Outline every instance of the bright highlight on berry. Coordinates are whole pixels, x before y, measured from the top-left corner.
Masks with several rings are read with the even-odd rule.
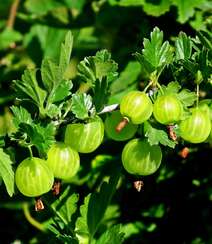
[[[15,174],[15,179],[16,185],[19,191],[24,195],[30,197],[37,197],[43,194],[48,192],[52,188],[54,179],[53,173],[52,172],[47,165],[45,160],[39,159],[41,158],[32,157],[31,158],[27,158],[20,163],[17,168]]]
[[[47,164],[52,171],[55,177],[59,179],[65,179],[63,180],[69,179],[75,175],[79,169],[80,165],[80,159],[79,155],[77,151],[68,146],[63,143],[57,143],[53,145],[52,145],[47,154]]]
[[[157,171],[161,163],[162,157],[162,152],[160,146],[156,145],[151,146],[146,140],[134,139],[133,139],[126,144],[122,152],[122,162],[123,166],[128,173],[135,175],[139,175],[143,176],[152,174]]]

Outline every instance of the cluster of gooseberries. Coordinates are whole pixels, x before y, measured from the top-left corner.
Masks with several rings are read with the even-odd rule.
[[[120,104],[120,112],[118,111],[113,112],[106,118],[105,125],[105,129],[108,136],[114,140],[121,141],[131,139],[136,133],[138,125],[148,120],[152,114],[155,120],[162,125],[171,126],[177,123],[179,126],[180,136],[186,141],[192,143],[202,143],[208,138],[211,131],[211,122],[207,105],[203,106],[198,106],[190,110],[190,115],[183,119],[184,109],[182,104],[175,94],[163,94],[157,97],[157,98],[153,104],[150,98],[145,92],[137,91],[132,91],[123,97]],[[122,162],[125,169],[128,173],[141,176],[153,174],[159,167],[162,159],[162,152],[159,145],[150,145],[146,139],[136,139],[134,138],[126,144],[122,152]]]
[[[59,142],[51,146],[47,154],[46,160],[34,157],[30,157],[21,162],[17,168],[15,175],[16,184],[18,189],[23,195],[31,197],[37,197],[49,191],[52,187],[54,182],[54,178],[65,180],[69,179],[77,173],[80,166],[80,160],[79,153],[89,153],[94,151],[102,143],[105,130],[108,137],[116,141],[122,141],[129,140],[122,150],[122,163],[124,168],[128,173],[136,175],[148,175],[152,174],[159,168],[162,158],[162,152],[159,145],[150,145],[147,140],[138,138],[132,139],[135,135],[139,125],[148,120],[153,115],[156,121],[164,125],[172,125],[179,122],[180,135],[183,139],[191,143],[200,143],[205,141],[208,137],[211,131],[211,121],[206,106],[201,106],[191,109],[191,114],[186,119],[182,120],[183,112],[183,107],[180,100],[174,94],[170,95],[160,95],[153,104],[150,98],[145,92],[137,91],[132,91],[123,97],[120,103],[120,110],[112,111],[106,118],[104,124],[101,118],[97,116],[86,123],[79,123],[69,124],[66,129],[64,142]]]
[[[101,119],[99,117],[90,120],[87,124],[75,123],[77,124],[69,124],[66,129],[65,136],[65,142],[58,142],[52,145],[47,153],[47,159],[45,160],[32,156],[27,158],[20,163],[17,168],[15,174],[15,179],[16,185],[20,192],[24,195],[30,197],[38,197],[46,193],[53,188],[54,182],[54,178],[62,180],[68,180],[74,176],[78,172],[80,165],[80,160],[79,153],[89,153],[95,150],[102,142],[104,135],[104,125]]]

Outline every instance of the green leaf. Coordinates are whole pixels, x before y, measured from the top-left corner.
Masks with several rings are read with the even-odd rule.
[[[119,179],[119,175],[120,174],[116,173],[114,175],[110,177],[109,183],[103,182],[99,192],[97,193],[93,193],[90,197],[88,207],[87,218],[87,222],[90,235],[91,235],[92,238],[96,232],[101,221],[111,200],[114,193],[115,193],[117,184]]]
[[[121,0],[123,1],[115,0],[109,0],[109,3],[112,5],[118,5],[127,7],[128,6],[140,6],[144,4],[145,2],[145,0]]]
[[[40,57],[36,57],[41,54],[45,57],[51,58],[54,60],[58,60],[60,55],[61,45],[64,39],[67,32],[67,30],[63,28],[50,27],[50,26],[38,24],[33,24],[30,30],[30,32],[25,35],[24,44],[28,49],[32,49],[30,53],[35,59],[39,59],[40,61]],[[33,52],[35,42],[39,45],[41,49],[41,53],[39,52],[37,53],[38,49],[36,52]]]
[[[80,238],[78,237],[88,240],[89,238],[89,231],[87,222],[88,206],[91,195],[92,194],[88,194],[84,199],[84,201],[83,205],[80,206],[80,215],[77,219],[75,229],[76,234],[77,232],[77,237]]]
[[[46,155],[46,153],[51,145],[55,142],[55,137],[54,139],[55,133],[55,127],[53,124],[49,123],[48,125],[44,126],[43,126],[39,124],[31,124],[21,123],[20,125],[19,123],[20,133],[21,133],[26,135],[28,144],[33,145],[37,148],[41,156],[42,155]]]
[[[177,98],[180,100],[184,107],[188,107],[193,105],[197,98],[196,99],[196,95],[195,92],[191,92],[191,91],[187,89],[183,89],[180,93],[176,94]]]
[[[52,10],[58,7],[64,6],[59,1],[51,0],[28,0],[25,2],[25,6],[28,11],[34,14],[43,15]]]
[[[112,82],[110,88],[111,94],[117,93],[126,89],[137,80],[139,75],[141,71],[141,68],[139,63],[135,61],[130,61],[125,68],[120,74],[118,78]]]
[[[188,36],[183,32],[180,32],[179,37],[177,38],[175,42],[176,54],[176,59],[179,60],[189,59],[191,57],[192,49],[192,43],[190,37],[186,37]]]
[[[124,234],[125,233],[121,232],[121,225],[116,225],[111,227],[105,232],[104,232],[96,242],[96,244],[120,244],[124,242]]]
[[[109,93],[108,83],[106,77],[104,77],[100,83],[99,79],[96,80],[96,84],[94,89],[93,102],[95,106],[97,112],[101,111],[106,103],[107,103],[108,99]]]
[[[50,92],[52,91],[57,84],[59,84],[62,79],[63,75],[60,69],[56,63],[55,63],[51,60],[47,58],[45,58],[42,63],[41,68],[41,75],[43,83],[46,89]]]
[[[36,77],[36,70],[27,70],[29,69],[25,70],[23,75],[22,76],[22,80],[17,80],[14,82],[15,86],[15,88],[23,93],[25,95],[21,98],[28,96],[27,97],[31,98],[38,107],[41,112],[43,109],[45,99],[47,94],[46,95],[46,91],[39,87]]]
[[[63,73],[65,72],[69,64],[72,50],[73,44],[73,36],[71,32],[72,31],[68,31],[65,37],[65,41],[63,44],[62,42],[60,54],[59,63],[60,72]]]
[[[80,93],[82,94],[73,94],[72,99],[72,106],[71,111],[75,114],[76,118],[81,119],[85,119],[89,117],[89,113],[93,114],[93,107],[92,98],[91,96],[84,93]]]
[[[151,35],[150,40],[145,38],[143,43],[144,47],[142,51],[142,54],[138,53],[134,53],[140,63],[145,68],[148,73],[152,73],[152,72],[157,70],[159,74],[164,68],[167,65],[172,61],[172,56],[171,46],[170,46],[168,41],[167,41],[163,43],[163,32],[158,29],[160,28],[156,27],[155,27],[151,33]]]
[[[3,30],[0,34],[0,50],[3,50],[10,47],[10,45],[14,43],[15,42],[21,41],[22,40],[22,36],[21,33],[10,28],[7,28]]]
[[[21,107],[12,106],[11,109],[13,113],[14,117],[13,118],[14,125],[15,125],[17,129],[21,123],[32,124],[33,120],[32,122],[31,114],[24,108],[20,106]]]
[[[209,32],[202,31],[198,31],[197,34],[198,37],[200,41],[205,47],[206,48],[210,50],[212,50],[212,34]]]
[[[177,6],[178,8],[178,21],[181,23],[185,23],[188,19],[194,15],[195,9],[196,8],[200,7],[204,2],[206,0],[176,0],[172,0],[173,4]]]
[[[82,80],[83,82],[88,83],[91,87],[95,87],[95,83],[98,78],[101,81],[104,76],[106,76],[109,83],[117,77],[117,67],[118,69],[117,63],[111,59],[111,54],[106,50],[102,50],[97,52],[95,56],[86,57],[85,59],[78,64],[78,75]]]
[[[164,86],[163,84],[162,88],[164,93],[162,94],[174,94],[176,95],[179,91],[181,87],[179,83],[177,82],[170,82],[170,84],[169,82],[167,86]],[[158,92],[162,95],[161,91]]]
[[[64,67],[61,68],[55,64],[55,63],[48,59],[44,59],[42,63],[41,70],[41,72],[43,83],[46,88],[49,92],[48,101],[49,104],[60,101],[64,99],[68,96],[70,95],[70,91],[72,87],[73,86],[72,81],[63,79],[63,74],[62,70]]]
[[[152,126],[149,122],[145,122],[144,125],[144,129],[145,135],[148,139],[148,141],[150,144],[151,145],[158,145],[159,143],[165,146],[167,146],[173,148],[174,148],[176,144],[177,143],[170,139],[169,138],[167,132],[162,129],[158,129],[158,128]]]
[[[3,180],[4,183],[6,187],[6,189],[10,197],[14,194],[14,173],[12,167],[12,162],[9,156],[4,152],[2,148],[0,148],[0,175]]]
[[[58,217],[63,220],[63,221],[67,226],[71,221],[72,215],[76,212],[77,208],[77,203],[79,199],[79,197],[76,193],[72,194],[70,190],[70,187],[67,187],[63,193],[64,194],[60,195],[58,199],[51,204],[51,208],[55,211]]]
[[[157,0],[156,2],[156,4],[153,0],[152,3],[147,0],[145,0],[145,2],[143,8],[145,12],[149,15],[156,16],[156,17],[162,15],[168,11],[169,11],[169,9],[171,5],[171,1],[169,0],[162,0],[158,2]]]

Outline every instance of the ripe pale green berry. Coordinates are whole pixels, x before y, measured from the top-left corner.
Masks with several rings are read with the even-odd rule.
[[[159,123],[167,125],[170,125],[177,122],[182,119],[181,118],[183,113],[183,107],[180,101],[173,95],[163,95],[159,97],[158,97],[155,102],[153,108],[153,114],[155,118]]]
[[[119,111],[114,111],[109,115],[108,115],[105,121],[105,130],[108,137],[116,141],[122,141],[127,140],[133,137],[135,134],[137,130],[138,126],[131,123],[130,122],[119,132],[116,131],[117,124],[122,120],[122,116]]]
[[[132,91],[123,97],[120,103],[120,111],[122,116],[127,118],[134,124],[140,124],[149,119],[151,115],[153,110],[153,106],[151,101],[147,94],[143,92],[137,91]]]
[[[102,118],[97,117],[97,118],[91,120],[86,124],[81,123],[69,124],[66,129],[65,134],[65,144],[69,145],[70,146],[77,151],[81,153],[88,153],[92,152],[98,148],[102,142],[103,141],[104,133],[104,125],[101,119]]]
[[[36,197],[41,195],[47,192],[52,188],[54,180],[53,172],[50,170],[46,163],[46,161],[39,158],[33,157],[29,157],[22,161],[18,166],[15,173],[15,182],[18,189],[23,195],[30,197]]]
[[[142,176],[153,174],[159,167],[161,163],[162,158],[162,154],[160,146],[156,145],[151,146],[148,142],[143,140],[137,139],[133,139],[126,144],[122,152],[122,163],[126,171],[131,174],[136,175],[144,175]]]
[[[179,128],[181,137],[185,140],[192,143],[200,143],[205,141],[208,137],[211,131],[211,123],[209,115],[207,112],[199,108],[195,108],[194,110],[193,108],[192,114],[186,119],[181,122]]]
[[[79,169],[80,165],[80,158],[78,152],[65,144],[60,142],[53,145],[52,145],[47,154],[47,164],[52,171],[55,177],[59,179],[65,179],[63,180],[69,179],[75,175]]]

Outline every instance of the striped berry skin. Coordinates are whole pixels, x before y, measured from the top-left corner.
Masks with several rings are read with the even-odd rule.
[[[181,122],[179,128],[181,137],[185,140],[192,143],[200,143],[205,141],[208,137],[210,133],[211,129],[211,122],[208,114],[204,111],[200,109],[197,108],[193,110],[191,116]]]
[[[136,175],[141,175],[143,176],[153,174],[159,167],[161,163],[162,158],[162,154],[161,149],[158,145],[154,145],[152,146],[146,141],[145,141],[138,139],[133,139],[126,144],[122,152],[122,163],[126,171],[131,174]]]
[[[65,134],[65,144],[69,145],[70,146],[77,151],[81,153],[89,153],[95,151],[99,146],[102,143],[104,135],[104,125],[101,119],[98,117],[99,118],[90,121],[86,124],[79,123],[73,124],[69,124],[66,129]]]
[[[153,109],[153,114],[156,120],[160,123],[166,125],[170,125],[177,122],[181,119],[183,112],[183,107],[181,103],[175,96],[171,95],[165,95],[158,97],[154,104]]]
[[[122,120],[122,117],[119,111],[114,111],[109,115],[108,115],[105,121],[105,130],[108,137],[116,141],[124,141],[129,139],[133,137],[135,134],[137,130],[138,126],[133,124],[129,122],[120,132],[117,132],[116,129],[117,124]]]
[[[65,180],[69,179],[75,175],[79,169],[80,165],[80,158],[78,152],[70,147],[70,146],[65,145],[64,143],[59,142],[53,145],[52,145],[47,154],[47,164],[48,166],[52,171],[55,177],[59,179],[63,179]]]
[[[52,188],[54,180],[54,177],[52,172],[47,165],[45,160],[43,160],[39,158],[33,157],[29,157],[22,161],[18,166],[15,173],[15,182],[17,187],[22,194],[29,197],[36,197],[41,195],[47,192]]]
[[[143,93],[145,92],[136,91],[132,91],[123,97],[120,103],[120,111],[123,117],[127,117],[133,124],[140,124],[149,119],[151,115],[153,110],[153,106],[151,101],[147,94]]]

